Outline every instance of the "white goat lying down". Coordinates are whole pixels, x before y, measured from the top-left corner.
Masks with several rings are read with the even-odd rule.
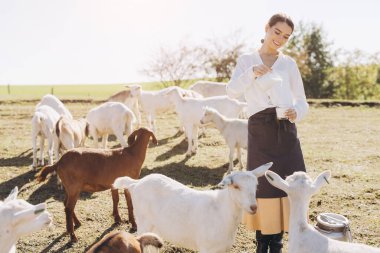
[[[227,173],[230,173],[233,169],[233,160],[236,147],[240,170],[244,167],[241,160],[241,148],[246,149],[247,151],[248,143],[248,120],[231,118],[228,118],[224,116],[216,110],[207,106],[204,110],[204,114],[201,120],[201,124],[206,124],[212,121],[225,139],[230,151],[229,154],[229,168]]]
[[[53,157],[54,147],[56,144],[56,138],[54,134],[54,130],[56,123],[60,117],[58,113],[51,107],[46,105],[41,105],[37,107],[32,118],[32,134],[33,156],[33,160],[32,167],[35,168],[37,167],[37,158],[36,160],[37,152],[37,136],[41,137],[40,138],[40,165],[44,167],[44,159],[43,155],[44,151],[44,140],[48,138],[48,152],[49,162],[48,160],[49,165],[53,164]],[[58,154],[54,154],[57,156],[58,158]]]
[[[242,210],[254,214],[257,209],[256,197],[257,177],[262,176],[266,170],[270,168],[273,163],[267,163],[252,171],[235,172],[225,177],[220,184],[223,189],[201,191],[192,189],[172,179],[160,174],[151,174],[139,180],[135,180],[128,177],[121,177],[115,180],[113,186],[120,189],[125,188],[129,190],[131,194],[137,226],[138,234],[146,232],[154,232],[166,240],[176,245],[199,251],[201,253],[212,253],[227,252],[233,245],[237,229],[241,220]]]
[[[185,156],[191,156],[192,153],[196,153],[198,146],[198,129],[201,123],[200,121],[203,116],[204,112],[204,107],[210,107],[214,108],[222,114],[228,117],[237,118],[243,109],[246,105],[246,104],[230,98],[226,96],[222,96],[203,98],[186,98],[182,97],[178,90],[174,89],[167,92],[167,99],[173,101],[175,105],[177,114],[182,126],[184,127],[186,136],[188,141],[188,148]]]
[[[380,249],[371,247],[363,244],[350,243],[334,240],[327,237],[318,232],[313,226],[309,225],[307,215],[311,196],[317,193],[322,186],[327,182],[331,175],[330,171],[326,171],[320,174],[314,181],[304,172],[297,172],[283,180],[277,173],[268,170],[265,174],[267,179],[271,184],[287,193],[290,201],[290,216],[289,247],[288,252],[293,253],[376,253],[374,252],[380,253]]]
[[[93,138],[95,143],[95,147],[98,148],[98,137],[102,137],[103,148],[106,148],[107,144],[108,134],[114,134],[121,143],[122,147],[126,147],[127,143],[123,137],[124,131],[128,137],[133,130],[133,125],[136,121],[135,115],[127,106],[122,103],[118,102],[106,102],[88,111],[87,118],[86,118],[89,125],[89,133]]]
[[[129,92],[120,92],[112,96],[109,100],[121,102],[127,105],[131,105],[132,111],[136,114],[139,127],[141,124],[141,118],[139,108],[147,118],[148,126],[155,134],[156,132],[156,127],[155,118],[158,113],[162,113],[174,108],[173,102],[168,100],[164,95],[169,91],[173,89],[177,89],[183,97],[202,97],[201,95],[193,91],[186,90],[179,87],[174,86],[165,88],[157,91],[143,91],[140,85],[129,85],[127,87]]]
[[[49,226],[52,222],[51,215],[46,210],[46,204],[42,203],[37,205],[33,205],[21,199],[17,199],[18,189],[16,186],[4,201],[0,201],[0,253],[12,253],[16,252],[16,242],[20,237],[40,230]]]
[[[46,105],[49,106],[55,110],[59,115],[63,115],[69,118],[69,119],[73,119],[73,117],[71,113],[70,112],[58,98],[51,94],[46,94],[48,95],[43,96],[40,102],[37,104],[36,109],[40,106],[42,105]]]

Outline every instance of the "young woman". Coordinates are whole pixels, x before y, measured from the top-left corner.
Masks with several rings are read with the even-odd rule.
[[[294,29],[294,25],[291,19],[285,14],[274,14],[265,26],[265,36],[259,49],[250,54],[243,55],[238,58],[236,68],[230,81],[227,86],[227,92],[230,97],[236,98],[243,94],[248,104],[248,111],[250,116],[248,124],[248,155],[247,169],[251,170],[267,162],[273,162],[271,169],[284,178],[296,171],[305,171],[305,165],[295,124],[305,116],[308,110],[308,106],[300,73],[296,63],[292,58],[282,53],[279,49],[286,44]],[[266,253],[270,248],[270,253],[277,253],[282,251],[282,235],[288,228],[289,210],[286,193],[270,185],[265,178],[260,177],[257,192],[258,209],[255,215],[244,214],[243,222],[250,229],[256,230],[256,236],[257,252]],[[284,115],[276,115],[276,108],[283,109]]]

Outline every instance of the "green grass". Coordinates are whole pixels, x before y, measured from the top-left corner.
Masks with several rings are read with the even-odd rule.
[[[80,85],[11,85],[8,89],[8,85],[0,85],[0,100],[27,99],[39,99],[44,95],[49,93],[53,94],[62,99],[93,99],[97,100],[102,99],[107,99],[111,95],[121,90],[125,89],[124,84],[114,84],[92,85],[84,85],[78,84]],[[163,88],[159,82],[151,82],[149,83],[143,83],[141,84],[144,90],[157,90]]]
[[[330,183],[322,188],[321,192],[312,198],[309,211],[310,223],[315,224],[315,218],[318,213],[325,212],[339,213],[348,217],[355,242],[365,243],[380,247],[380,156],[379,152],[380,134],[380,109],[364,107],[336,107],[332,108],[318,107],[311,107],[308,115],[297,127],[308,172],[313,178],[324,170],[331,170],[332,176]],[[54,227],[50,230],[46,229],[20,239],[17,245],[17,253],[38,252],[82,252],[109,232],[115,230],[128,230],[130,224],[124,223],[119,226],[113,226],[111,193],[107,191],[90,194],[82,194],[75,208],[77,216],[83,223],[75,232],[79,239],[78,243],[72,246],[68,243],[70,238],[65,233],[65,217],[63,203],[63,191],[57,187],[55,176],[40,184],[34,180],[35,172],[29,168],[32,162],[31,139],[31,119],[35,104],[31,102],[15,103],[5,103],[0,106],[0,199],[6,197],[14,186],[18,186],[20,190],[20,197],[34,204],[46,202],[54,220]],[[183,134],[178,133],[179,125],[175,112],[159,113],[157,120],[158,129],[156,134],[159,144],[149,146],[142,170],[142,176],[152,173],[164,174],[190,187],[201,189],[209,189],[221,180],[228,167],[228,148],[217,129],[208,128],[199,141],[199,152],[190,158],[185,157],[187,143]],[[235,243],[229,253],[255,252],[254,234],[241,225],[238,230]],[[85,116],[88,110],[96,106],[95,102],[81,103],[68,103],[67,106],[75,118]],[[172,253],[188,253],[192,251],[166,244],[161,252]],[[127,211],[124,197],[120,196],[120,214],[123,220],[127,219]],[[108,147],[120,146],[118,142],[111,138]],[[92,140],[86,140],[86,146],[93,146]],[[243,164],[245,164],[246,152],[243,151]],[[285,253],[288,244],[285,240]]]

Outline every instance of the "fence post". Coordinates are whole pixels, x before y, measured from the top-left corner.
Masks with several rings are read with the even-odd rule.
[[[8,88],[7,86],[8,94],[9,96],[10,94],[10,84],[8,82]]]

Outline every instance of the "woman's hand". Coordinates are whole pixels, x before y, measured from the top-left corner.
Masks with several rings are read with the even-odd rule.
[[[271,70],[272,69],[267,66],[263,64],[259,65],[254,65],[253,67],[253,71],[255,78],[259,77],[271,71]]]
[[[295,121],[297,117],[297,113],[295,109],[291,108],[292,109],[288,109],[285,113],[285,115],[289,120],[289,121],[293,122]]]

